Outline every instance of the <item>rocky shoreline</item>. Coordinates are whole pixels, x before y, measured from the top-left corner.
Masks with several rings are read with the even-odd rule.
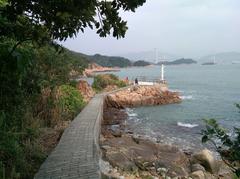
[[[197,153],[190,153],[182,151],[178,147],[155,142],[142,136],[138,136],[131,131],[126,125],[126,121],[128,116],[125,110],[126,107],[134,107],[144,105],[158,105],[174,103],[178,103],[182,101],[178,93],[168,91],[167,86],[161,86],[156,85],[152,86],[134,86],[124,90],[106,96],[103,113],[103,117],[100,141],[100,146],[102,150],[102,157],[109,167],[102,168],[103,176],[107,178],[124,178],[128,179],[137,178],[186,178],[201,179],[208,178],[212,179],[219,178],[231,178],[231,174],[226,166],[222,162],[215,160],[211,152],[206,149]]]
[[[92,63],[87,66],[89,67],[85,69],[83,73],[83,75],[87,77],[91,77],[94,76],[95,73],[104,72],[113,72],[120,71],[120,69],[116,67],[103,67],[95,63]]]
[[[159,105],[175,103],[179,103],[181,102],[181,98],[179,97],[179,93],[175,92],[168,91],[167,85],[163,84],[155,84],[157,85],[147,86],[139,85],[133,86],[127,89],[120,91],[116,93],[107,95],[105,101],[107,107],[111,107],[119,109],[122,109],[128,107],[148,106]]]

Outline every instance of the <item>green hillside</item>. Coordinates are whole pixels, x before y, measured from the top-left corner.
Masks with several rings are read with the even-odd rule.
[[[92,55],[88,55],[81,53],[68,50],[68,54],[69,54],[75,58],[79,58],[77,59],[82,60],[88,63],[96,63],[104,67],[124,67],[131,66],[132,64],[132,62],[128,59],[123,57],[113,56],[107,56],[98,54]]]
[[[88,56],[88,59],[93,62],[105,67],[124,67],[131,66],[131,61],[127,59],[122,57],[112,56],[106,56],[98,54],[96,54],[92,56]]]

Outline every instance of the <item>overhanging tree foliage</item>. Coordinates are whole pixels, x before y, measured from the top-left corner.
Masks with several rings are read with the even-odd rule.
[[[76,36],[78,32],[84,32],[84,28],[90,28],[94,30],[102,37],[112,35],[117,38],[124,37],[127,27],[126,21],[122,20],[119,14],[120,11],[134,11],[139,6],[143,4],[146,0],[118,0],[108,1],[86,0],[0,0],[0,178],[32,178],[37,171],[39,166],[46,156],[40,141],[41,128],[47,128],[50,130],[58,122],[62,120],[71,120],[73,115],[80,110],[84,104],[82,99],[75,87],[70,81],[70,73],[72,71],[81,73],[88,63],[84,57],[79,57],[67,50],[63,53],[58,54],[52,45],[57,45],[55,41],[63,41],[70,37]]]
[[[79,31],[84,32],[85,27],[95,28],[96,32],[102,37],[112,34],[116,38],[124,37],[127,27],[127,23],[120,17],[119,12],[121,10],[134,12],[137,7],[142,5],[146,0],[115,0],[111,1],[93,0],[50,0],[52,1],[44,0],[1,0],[2,7],[1,8],[1,28],[0,35],[9,36],[14,35],[18,40],[22,40],[23,36],[26,40],[29,37],[35,40],[41,39],[43,31],[47,32],[52,40],[65,40],[70,37],[76,36]]]

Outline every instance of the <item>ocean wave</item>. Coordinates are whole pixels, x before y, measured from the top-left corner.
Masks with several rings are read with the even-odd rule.
[[[129,121],[133,121],[135,123],[139,122],[141,120],[139,118],[135,117],[129,117],[128,119]]]
[[[189,96],[180,96],[180,98],[184,100],[193,99],[193,96],[191,95],[187,95]]]
[[[193,124],[187,123],[177,122],[177,125],[182,127],[193,128],[198,126],[198,124]]]

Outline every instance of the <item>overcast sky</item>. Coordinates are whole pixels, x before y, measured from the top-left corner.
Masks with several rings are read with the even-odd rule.
[[[86,30],[84,34],[79,33],[77,37],[73,39],[68,39],[63,45],[73,50],[88,54],[94,54],[98,53],[108,55],[119,55],[133,52],[152,51],[155,47],[161,52],[179,55],[187,57],[197,57],[220,52],[235,51],[240,52],[240,0],[146,0],[147,2],[134,13],[123,13],[122,16],[128,23],[129,30],[128,30],[124,39],[117,40],[111,37],[101,38],[91,30]]]

